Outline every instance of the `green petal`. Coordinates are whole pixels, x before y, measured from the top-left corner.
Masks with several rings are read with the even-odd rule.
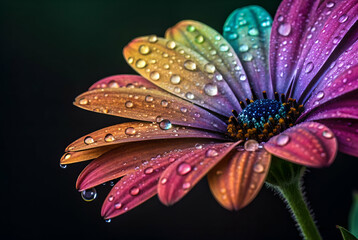
[[[349,232],[349,231],[344,228],[340,226],[337,226],[341,232],[342,236],[344,240],[356,240],[358,239]]]
[[[353,203],[350,211],[349,218],[349,229],[352,234],[357,237],[358,237],[358,192],[354,192],[356,193],[353,193]]]

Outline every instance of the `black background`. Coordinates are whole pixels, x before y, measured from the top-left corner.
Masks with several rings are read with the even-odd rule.
[[[162,205],[156,197],[107,224],[100,216],[101,205],[110,188],[108,184],[97,188],[99,197],[91,203],[84,202],[74,187],[76,178],[86,163],[71,165],[64,169],[59,168],[59,160],[67,144],[86,133],[127,120],[84,111],[73,106],[72,102],[77,95],[84,91],[93,83],[101,78],[118,73],[133,73],[122,58],[122,48],[133,38],[154,33],[163,36],[165,29],[184,19],[192,19],[201,21],[221,32],[222,26],[227,16],[235,9],[250,4],[263,5],[273,16],[280,1],[254,1],[240,0],[232,1],[222,0],[213,2],[207,1],[70,1],[32,1],[0,1],[1,29],[1,136],[2,145],[1,168],[1,180],[4,190],[0,197],[6,202],[2,206],[2,217],[4,221],[0,235],[1,239],[165,239],[300,239],[290,215],[282,201],[265,187],[249,206],[238,212],[230,212],[222,208],[211,195],[205,178],[182,201],[169,208]],[[305,178],[306,192],[324,239],[340,239],[336,224],[347,226],[347,217],[351,202],[351,191],[358,188],[356,173],[358,162],[356,158],[339,153],[334,165],[325,169],[311,169]]]

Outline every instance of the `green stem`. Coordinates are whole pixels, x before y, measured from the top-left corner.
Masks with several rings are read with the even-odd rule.
[[[283,196],[288,206],[292,211],[295,220],[299,226],[302,233],[305,239],[310,240],[320,240],[322,239],[313,219],[307,206],[302,193],[301,188],[299,181],[294,181],[289,184],[283,184],[275,187]]]

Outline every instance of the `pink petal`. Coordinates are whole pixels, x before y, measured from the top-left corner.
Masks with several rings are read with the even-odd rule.
[[[158,186],[158,195],[161,202],[166,205],[172,205],[178,201],[187,194],[204,175],[230,152],[239,142],[235,143],[220,143],[203,146],[201,149],[197,149],[190,153],[183,156],[167,168],[161,176]]]
[[[189,148],[181,151],[174,151],[164,155],[156,157],[147,163],[149,164],[142,165],[135,171],[122,178],[111,190],[103,204],[101,215],[106,219],[115,217],[124,213],[139,205],[155,195],[157,192],[157,186],[158,180],[163,171],[178,158],[193,151],[193,148]]]
[[[334,133],[338,141],[338,150],[347,154],[352,155],[356,157],[358,157],[358,120],[356,119],[323,119],[318,121],[323,124],[324,124],[331,129]]]
[[[158,89],[158,87],[142,77],[137,75],[126,75],[123,74],[119,75],[115,75],[104,78],[98,81],[92,85],[89,89],[89,90],[105,88],[118,88],[125,87],[129,88],[136,87],[142,87]]]
[[[198,139],[174,139],[172,140],[159,140],[147,141],[140,143],[129,143],[117,146],[118,148],[106,153],[93,161],[82,171],[77,180],[76,187],[81,191],[98,185],[123,176],[135,170],[135,168],[139,167],[144,163],[149,162],[152,158],[170,151],[178,151],[185,148],[192,147],[196,144],[208,143],[210,140]]]
[[[333,133],[329,128],[322,124],[313,122],[305,122],[288,129],[282,133],[271,138],[264,146],[267,151],[276,156],[294,163],[311,167],[322,167],[329,166],[334,161],[337,150],[337,141]]]

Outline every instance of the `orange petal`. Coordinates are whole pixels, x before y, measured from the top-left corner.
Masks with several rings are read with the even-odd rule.
[[[108,114],[123,117],[151,122],[159,122],[165,119],[170,120],[171,124],[176,124],[184,126],[189,126],[207,129],[221,132],[226,130],[226,124],[212,114],[201,108],[168,93],[154,89],[144,89],[106,88],[88,91],[77,97],[74,104],[84,109]]]
[[[98,148],[86,150],[84,151],[75,152],[71,152],[71,151],[66,153],[61,157],[60,162],[62,164],[68,164],[80,162],[90,160],[96,158],[109,151],[116,147],[117,146],[111,145],[113,146],[106,146]]]
[[[119,88],[124,87],[131,88],[135,87],[142,88],[153,88],[158,89],[158,87],[142,77],[137,75],[128,75],[122,74],[120,75],[115,75],[104,78],[98,81],[92,85],[89,89],[89,90],[105,88]]]
[[[95,148],[129,142],[135,142],[142,141],[159,139],[182,138],[202,138],[225,139],[224,135],[193,128],[170,125],[170,129],[160,128],[161,124],[144,122],[128,122],[104,128],[100,130],[91,133],[78,139],[67,147],[65,151],[80,151],[88,149]]]
[[[218,72],[222,75],[224,79],[229,85],[236,96],[239,100],[243,101],[247,98],[251,99],[252,95],[248,79],[241,63],[233,48],[230,45],[220,34],[210,27],[202,23],[189,20],[179,22],[173,27],[168,29],[166,33],[166,38],[180,43],[194,50],[202,55],[202,57],[214,64]]]
[[[168,91],[173,94],[225,116],[231,116],[231,109],[239,109],[240,105],[227,83],[223,80],[223,76],[217,71],[215,66],[193,50],[188,48],[181,44],[170,40],[151,36],[138,38],[134,40],[124,48],[123,52],[125,57],[131,66],[140,74],[158,86]]]
[[[229,210],[238,210],[246,206],[253,200],[260,190],[265,180],[270,167],[271,155],[263,149],[251,152],[240,149],[230,157],[228,157],[222,161],[211,170],[208,175],[209,186],[216,200],[224,207]]]

